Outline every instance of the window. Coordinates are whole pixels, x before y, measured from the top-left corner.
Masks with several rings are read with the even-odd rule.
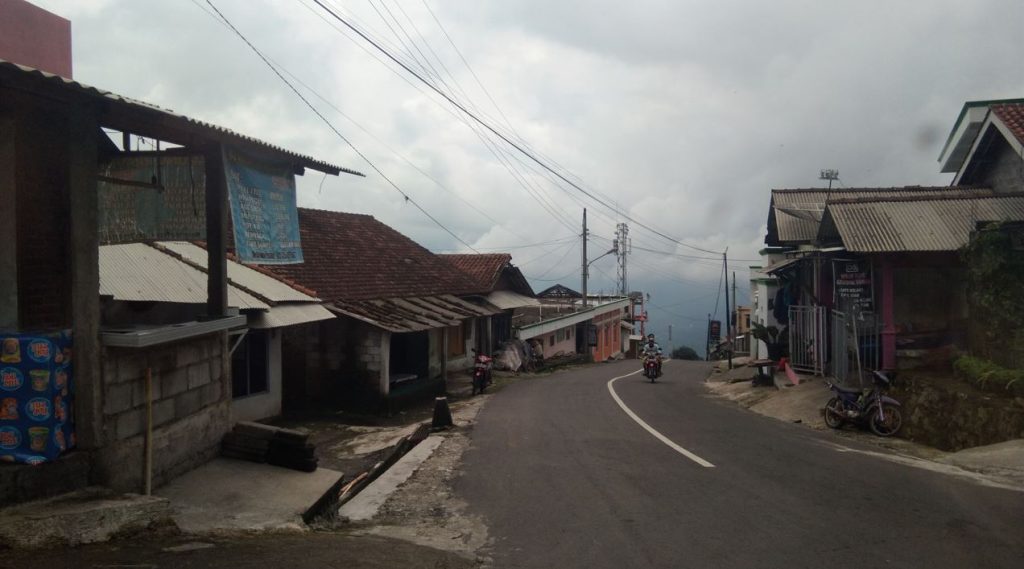
[[[263,330],[250,329],[242,339],[232,355],[232,398],[238,398],[270,391],[268,382],[269,368],[268,356],[269,348],[267,331]]]
[[[555,336],[552,334],[553,335],[549,336],[549,346],[553,347],[555,344]]]
[[[566,338],[566,331],[565,329],[561,329],[556,331],[555,338],[556,342],[561,342],[565,340]]]

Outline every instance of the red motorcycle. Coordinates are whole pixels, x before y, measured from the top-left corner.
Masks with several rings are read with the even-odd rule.
[[[659,374],[659,358],[654,355],[645,355],[643,359],[643,365],[644,375],[649,378],[652,383],[654,383]]]
[[[482,394],[486,388],[491,382],[491,373],[493,358],[473,350],[474,356],[474,366],[472,384],[472,395]]]

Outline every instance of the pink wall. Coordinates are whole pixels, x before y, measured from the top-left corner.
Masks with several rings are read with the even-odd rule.
[[[72,76],[71,22],[23,0],[0,0],[0,59],[24,65],[69,78]]]

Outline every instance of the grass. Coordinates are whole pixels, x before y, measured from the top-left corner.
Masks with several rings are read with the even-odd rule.
[[[1024,370],[1005,368],[989,360],[973,356],[965,355],[954,360],[954,369],[957,375],[966,380],[979,389],[988,392],[1024,396]]]

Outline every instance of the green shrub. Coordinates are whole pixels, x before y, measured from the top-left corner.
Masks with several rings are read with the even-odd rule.
[[[958,375],[980,389],[996,393],[1007,393],[1024,396],[1024,370],[1004,368],[986,359],[966,355],[958,358],[954,363],[954,369]]]

